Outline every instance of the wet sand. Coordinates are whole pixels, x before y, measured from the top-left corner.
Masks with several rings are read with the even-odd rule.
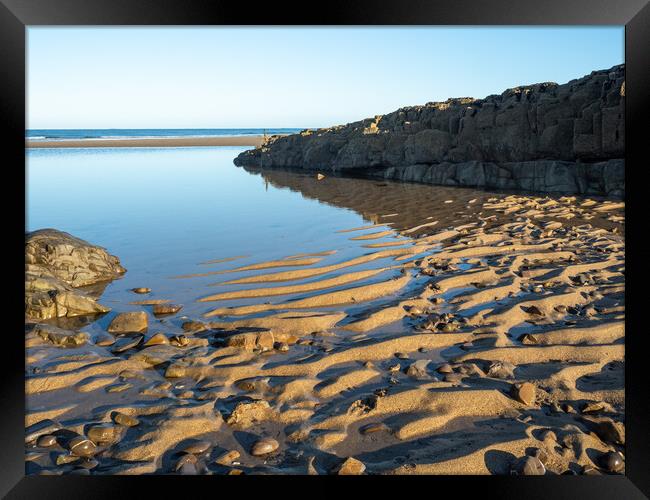
[[[357,228],[339,228],[353,239],[391,231],[405,247],[393,249],[367,243],[367,254],[338,262],[332,247],[313,254],[323,258],[308,259],[302,254],[225,269],[250,273],[243,277],[205,287],[199,301],[208,306],[202,316],[183,319],[184,341],[175,339],[167,323],[152,319],[141,341],[119,352],[110,346],[134,335],[92,335],[83,346],[57,347],[42,328],[27,332],[27,414],[26,457],[29,473],[78,473],[84,467],[93,474],[331,474],[349,457],[354,470],[368,474],[509,474],[526,455],[538,457],[548,474],[609,472],[602,459],[608,451],[624,452],[624,355],[625,277],[624,204],[605,200],[482,193],[468,190],[422,186],[422,196],[439,197],[436,207],[398,196],[399,185],[362,181],[355,191],[354,180],[329,178],[319,181],[273,172],[266,179],[327,203],[354,208],[375,224]],[[109,430],[90,460],[69,453],[73,433],[95,437],[98,424]],[[276,440],[278,447],[266,454],[254,456],[255,443],[264,437]],[[119,425],[118,413],[138,418],[134,426]],[[243,286],[237,290],[218,291],[228,283]],[[189,273],[175,279],[196,279]],[[55,436],[49,446],[43,435]],[[251,256],[259,248],[251,241]]]
[[[258,147],[262,144],[263,136],[258,136],[250,135],[246,136],[193,137],[163,138],[119,139],[96,139],[74,140],[60,140],[26,141],[26,148],[100,148],[123,147],[186,147],[209,146],[253,146]]]

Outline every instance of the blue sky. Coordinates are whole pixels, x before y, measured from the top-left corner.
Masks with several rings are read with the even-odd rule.
[[[481,98],[518,85],[549,81],[561,83],[624,62],[624,27],[552,27],[266,28],[241,27],[168,28],[146,27],[123,28],[29,27],[27,32],[28,128],[159,128],[320,127],[349,122],[395,110],[400,107],[464,96]]]

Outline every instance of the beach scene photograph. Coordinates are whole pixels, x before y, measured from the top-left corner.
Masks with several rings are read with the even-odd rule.
[[[202,27],[102,27],[26,26],[25,235],[25,473],[31,475],[603,475],[625,474],[625,35],[624,26]]]

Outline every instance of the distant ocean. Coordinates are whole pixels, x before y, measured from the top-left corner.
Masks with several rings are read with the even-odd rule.
[[[34,129],[26,131],[26,139],[37,141],[54,140],[112,139],[145,138],[167,138],[190,137],[236,136],[261,135],[265,132],[270,135],[277,134],[297,133],[304,129],[296,128],[225,128],[221,129]]]

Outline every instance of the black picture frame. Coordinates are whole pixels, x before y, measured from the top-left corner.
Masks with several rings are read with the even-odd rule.
[[[196,478],[188,489],[187,478],[172,476],[49,477],[24,475],[24,355],[24,342],[19,333],[25,320],[20,318],[21,299],[17,289],[25,280],[20,262],[25,251],[19,241],[25,229],[24,211],[19,210],[21,196],[25,195],[24,165],[25,97],[25,27],[37,25],[594,25],[625,25],[626,95],[626,224],[634,229],[626,231],[627,264],[626,273],[626,476],[480,477],[476,476],[362,477],[357,478],[291,477],[291,486],[276,493],[306,495],[315,492],[348,493],[351,486],[367,492],[368,487],[383,488],[386,481],[412,492],[410,482],[424,494],[440,494],[442,485],[451,487],[464,498],[472,490],[483,498],[587,498],[632,499],[650,497],[650,386],[643,339],[649,334],[643,326],[644,283],[649,251],[642,248],[644,218],[644,175],[648,169],[645,127],[650,91],[650,7],[647,0],[517,0],[442,0],[403,0],[399,1],[337,0],[311,4],[267,3],[256,6],[248,2],[193,0],[0,0],[0,56],[1,84],[0,119],[6,141],[1,154],[5,158],[3,196],[8,240],[3,246],[11,251],[12,280],[6,289],[5,304],[11,322],[2,333],[3,345],[0,391],[0,493],[8,498],[99,498],[133,494],[135,485],[160,488],[168,496],[184,495],[194,497],[199,484],[216,495],[224,494],[223,485],[241,488],[268,487],[280,477],[214,478]],[[18,172],[13,181],[8,175]],[[340,482],[347,479],[343,491]]]

